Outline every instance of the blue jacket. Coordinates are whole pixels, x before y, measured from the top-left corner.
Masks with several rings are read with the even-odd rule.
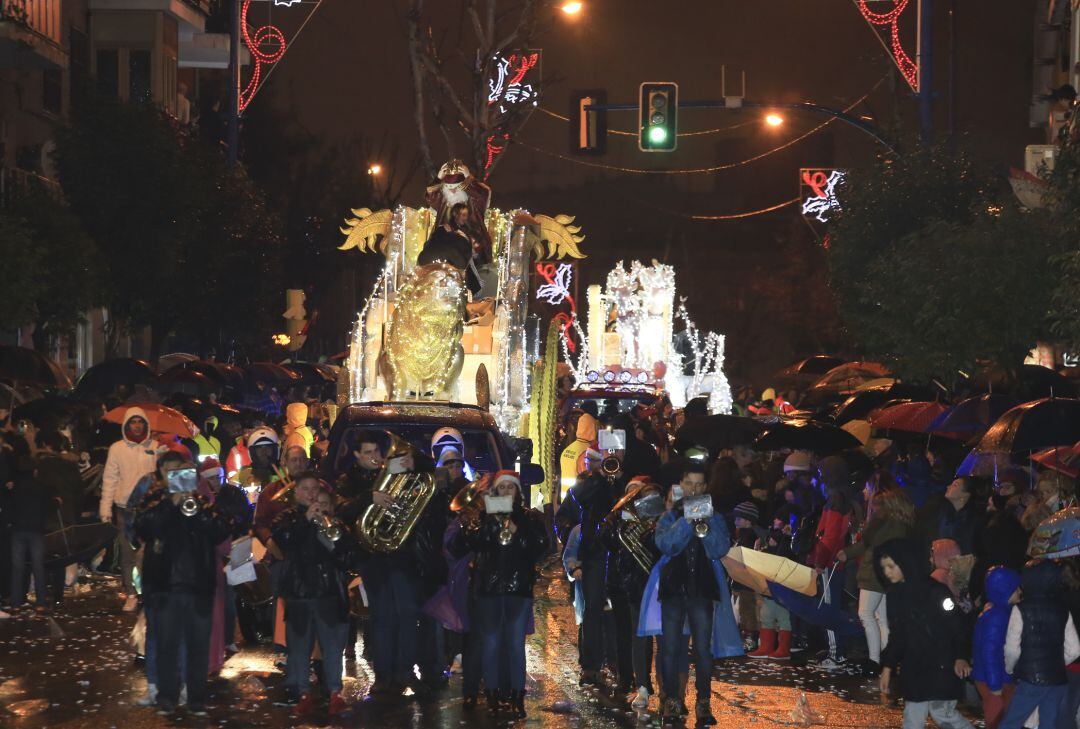
[[[974,634],[972,680],[985,683],[992,691],[999,691],[1005,683],[1014,683],[1005,668],[1004,653],[1007,629],[1011,612],[1010,597],[1021,584],[1021,577],[1017,572],[1003,566],[995,566],[988,571],[985,580],[985,591],[987,603],[977,619]]]
[[[707,597],[714,600],[721,599],[721,591],[711,563],[727,554],[732,543],[723,515],[714,513],[709,520],[709,531],[705,537],[696,537],[693,526],[683,517],[681,505],[677,505],[660,517],[654,535],[656,546],[662,554],[668,557],[660,571],[659,600],[674,596],[686,596]]]

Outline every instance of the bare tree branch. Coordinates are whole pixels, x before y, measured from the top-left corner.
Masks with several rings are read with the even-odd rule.
[[[408,45],[410,60],[410,67],[414,96],[414,120],[417,128],[419,153],[429,176],[434,177],[436,172],[427,136],[424,107],[424,72],[420,58],[421,54],[420,37],[420,22],[423,11],[423,0],[411,0],[410,8],[407,15]]]

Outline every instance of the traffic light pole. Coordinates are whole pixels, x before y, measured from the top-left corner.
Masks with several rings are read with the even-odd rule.
[[[767,103],[742,100],[737,104],[729,105],[726,100],[709,101],[678,101],[679,109],[713,109],[736,110],[745,108],[802,111],[832,117],[847,124],[872,137],[894,154],[898,154],[898,150],[881,133],[875,126],[840,110],[812,103]],[[603,104],[583,106],[583,111],[636,111],[640,108],[638,104]]]

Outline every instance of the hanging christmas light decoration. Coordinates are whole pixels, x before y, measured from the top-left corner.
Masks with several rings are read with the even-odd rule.
[[[253,0],[243,0],[240,17],[241,38],[251,54],[253,70],[251,77],[240,93],[238,101],[239,112],[243,112],[251,102],[261,86],[269,76],[267,70],[283,58],[291,41],[287,41],[281,29],[271,23],[259,27],[252,30],[248,23],[248,15]],[[292,41],[300,34],[320,7],[323,0],[313,0],[311,10],[293,35]],[[294,5],[302,4],[303,0],[272,0],[273,7],[290,8]]]
[[[900,37],[899,23],[902,15],[909,5],[910,0],[887,0],[893,4],[891,9],[886,12],[877,12],[869,8],[869,0],[855,0],[858,8],[863,17],[873,26],[884,28],[888,27],[889,39],[889,48],[893,59],[898,69],[913,91],[918,92],[919,88],[918,67],[903,47]]]

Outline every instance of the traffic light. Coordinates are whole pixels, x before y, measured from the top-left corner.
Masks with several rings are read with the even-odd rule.
[[[645,82],[640,85],[639,96],[639,150],[646,152],[664,152],[675,151],[677,144],[678,85],[673,82]]]
[[[606,151],[606,142],[607,128],[606,111],[585,108],[592,105],[603,105],[607,103],[607,93],[603,90],[575,91],[571,96],[570,113],[570,148],[573,153],[585,155],[603,155]]]

